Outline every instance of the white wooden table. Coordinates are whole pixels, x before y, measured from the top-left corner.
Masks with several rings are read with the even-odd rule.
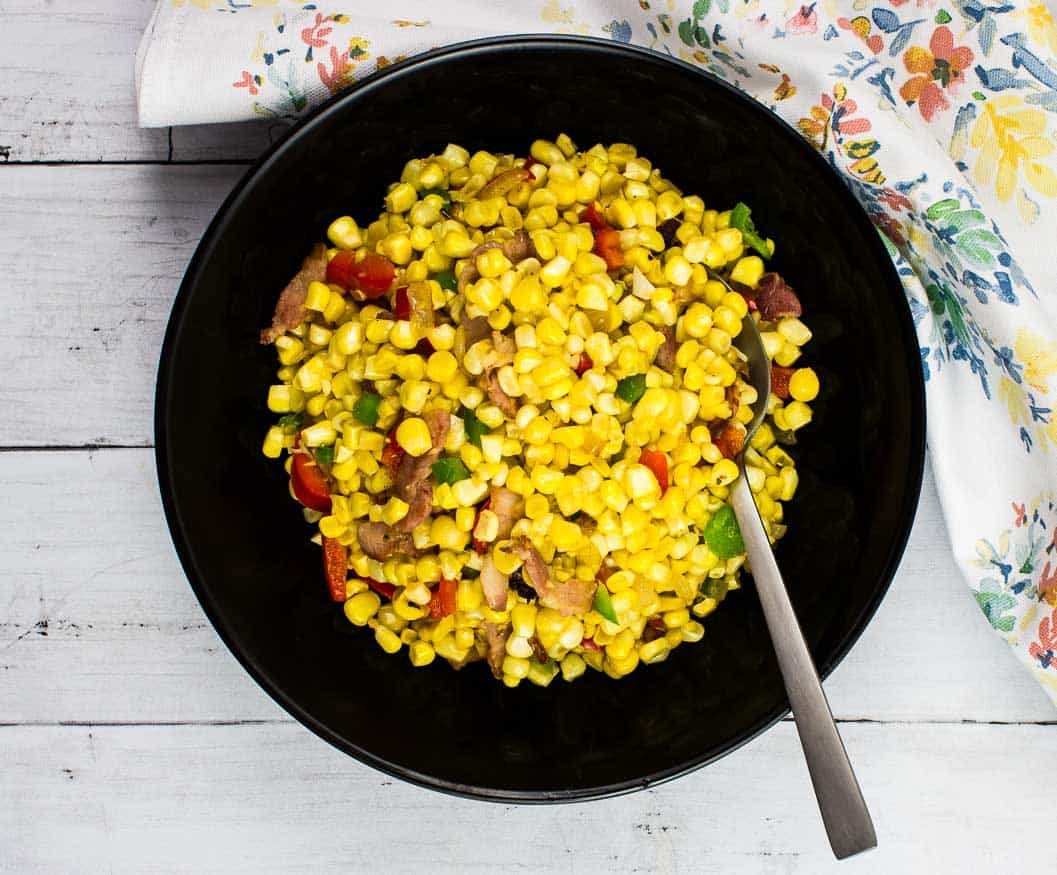
[[[260,125],[141,131],[135,127],[131,58],[152,0],[0,1],[0,477],[6,498],[0,505],[0,871],[315,870],[467,872],[485,870],[817,873],[834,870],[791,722],[786,721],[718,764],[659,788],[613,800],[562,807],[513,807],[456,800],[393,781],[337,752],[286,716],[237,665],[201,613],[176,560],[162,515],[151,447],[154,378],[162,333],[179,279],[206,223],[244,168],[276,132]],[[877,824],[880,849],[840,865],[848,873],[1008,872],[1053,865],[1050,836],[1056,712],[989,629],[954,568],[930,476],[901,570],[875,620],[826,686]]]

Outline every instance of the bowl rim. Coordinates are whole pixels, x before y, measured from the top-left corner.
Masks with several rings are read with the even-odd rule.
[[[837,172],[791,125],[746,94],[710,72],[660,52],[627,43],[595,37],[543,33],[493,36],[459,42],[418,54],[374,72],[338,94],[333,95],[295,123],[250,166],[227,195],[201,237],[174,298],[160,352],[155,395],[155,458],[161,499],[170,536],[188,582],[217,634],[245,671],[289,715],[332,746],[387,775],[430,789],[465,798],[507,803],[544,803],[590,801],[643,789],[688,774],[735,751],[790,714],[787,699],[729,741],[680,764],[633,779],[582,788],[528,791],[475,785],[442,779],[391,761],[348,740],[309,713],[275,683],[225,623],[198,566],[173,495],[173,462],[169,453],[168,436],[173,379],[172,355],[180,336],[189,299],[215,249],[218,236],[257,175],[281,160],[296,140],[316,126],[394,80],[404,78],[454,59],[496,54],[554,50],[595,52],[623,56],[628,62],[676,66],[682,74],[698,76],[707,87],[719,88],[754,112],[785,128],[809,161],[815,162],[822,174]],[[824,680],[845,657],[869,623],[890,587],[912,530],[923,481],[926,444],[926,414],[923,372],[918,361],[908,375],[911,382],[911,433],[908,486],[900,514],[907,522],[890,546],[881,577],[866,605],[834,648],[832,656],[816,668]],[[902,298],[904,290],[882,240],[849,188],[842,186],[846,220],[855,223],[881,262],[890,266],[885,279],[893,295]],[[916,333],[908,307],[899,316],[904,344],[916,349]]]

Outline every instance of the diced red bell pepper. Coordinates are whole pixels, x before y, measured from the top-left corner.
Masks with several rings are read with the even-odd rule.
[[[597,202],[592,202],[581,212],[580,217],[581,222],[587,222],[595,232],[609,227]]]
[[[402,447],[401,448],[396,439],[396,429],[395,427],[388,433],[386,442],[383,448],[381,459],[383,465],[392,472],[397,468],[406,454]]]
[[[578,375],[582,375],[593,367],[594,363],[590,356],[585,352],[581,352],[580,357],[575,370]]]
[[[429,614],[432,619],[441,619],[455,612],[456,606],[456,599],[457,583],[453,580],[442,578],[432,594],[429,604]]]
[[[401,320],[407,320],[410,316],[410,301],[408,295],[408,291],[406,287],[401,287],[396,290],[394,297],[393,313],[396,319]]]
[[[587,650],[594,651],[599,651],[602,649],[601,646],[594,641],[593,638],[583,638],[581,642],[582,646]]]
[[[415,352],[426,357],[432,355],[436,350],[432,343],[428,339],[422,338],[416,345]]]
[[[624,266],[625,262],[624,255],[620,245],[620,236],[618,231],[611,228],[605,227],[595,231],[595,239],[594,252],[605,260],[608,271],[616,270]]]
[[[357,261],[355,252],[344,250],[338,252],[327,265],[326,280],[348,289],[358,289],[368,299],[380,297],[388,292],[395,277],[395,268],[392,262],[384,256],[369,252],[363,259]]]
[[[364,582],[373,590],[383,597],[391,601],[396,589],[394,585],[384,581],[380,581],[370,578],[363,578]]]
[[[336,602],[343,603],[346,596],[346,586],[348,549],[336,539],[322,536],[323,557],[325,577],[331,599]]]
[[[669,471],[667,457],[663,452],[657,450],[647,449],[643,449],[640,454],[639,458],[639,462],[651,470],[658,482],[662,494],[667,491],[669,484]]]
[[[473,548],[479,555],[483,555],[487,551],[489,544],[480,540],[475,537],[472,537]],[[488,499],[478,507],[471,532],[475,531],[481,516],[482,512],[490,507],[491,499]]]
[[[329,513],[332,506],[327,478],[309,453],[299,452],[293,455],[291,474],[291,482],[294,494],[304,506],[322,513]]]

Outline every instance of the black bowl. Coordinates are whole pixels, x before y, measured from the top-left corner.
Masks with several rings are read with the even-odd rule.
[[[565,131],[583,148],[599,141],[633,143],[679,185],[723,209],[743,199],[779,248],[773,265],[798,289],[815,336],[809,355],[826,388],[799,446],[800,493],[787,507],[789,531],[779,550],[780,564],[821,674],[827,675],[859,637],[894,574],[910,529],[921,484],[924,443],[923,385],[917,346],[899,280],[873,226],[835,173],[795,132],[750,99],[702,71],[655,53],[605,41],[559,37],[524,37],[471,43],[424,55],[385,70],[314,112],[245,175],[202,239],[177,296],[162,351],[156,405],[157,459],[162,496],[175,545],[194,590],[218,632],[253,677],[292,715],[336,747],[388,773],[432,788],[489,799],[540,801],[585,799],[631,790],[684,773],[728,753],[782,717],[789,707],[752,585],[732,594],[707,622],[704,642],[679,648],[668,661],[615,681],[593,673],[575,683],[507,690],[478,665],[457,673],[444,663],[413,670],[404,653],[390,657],[327,600],[319,558],[279,464],[261,457],[261,439],[272,418],[262,404],[276,367],[273,350],[256,344],[281,288],[334,215],[374,216],[406,159],[440,150],[448,143],[525,154],[532,140]]]

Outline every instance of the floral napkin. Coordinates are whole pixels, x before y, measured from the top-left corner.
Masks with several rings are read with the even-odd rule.
[[[367,73],[421,50],[488,34],[542,31],[591,35],[639,44],[707,69],[753,96],[800,131],[844,178],[877,226],[901,277],[917,329],[927,392],[931,460],[955,555],[983,615],[1057,703],[1057,293],[1057,28],[1043,0],[819,0],[806,5],[778,0],[526,0],[388,0],[384,3],[331,0],[160,0],[136,57],[140,123],[149,126],[297,116]]]

